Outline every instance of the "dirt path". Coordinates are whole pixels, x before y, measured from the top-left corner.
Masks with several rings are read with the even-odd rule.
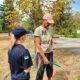
[[[9,41],[4,40],[0,40],[0,80],[3,80],[4,75],[9,71],[8,62],[7,54],[7,50],[9,45],[8,46],[9,42]]]
[[[54,77],[53,75],[52,80],[77,80],[77,77],[80,73],[80,55],[72,54],[70,52],[62,50],[57,50],[59,51],[55,51],[54,58],[54,59],[57,63],[61,65],[61,67],[65,70],[60,69],[62,68],[54,67]],[[8,39],[7,40],[3,39],[5,40],[0,40],[0,80],[3,80],[3,77],[9,72],[8,59],[7,55],[7,51],[9,47],[9,43],[10,43]],[[31,72],[31,79],[29,80],[35,80],[36,73],[36,69],[34,65]],[[46,73],[44,75],[44,79],[42,80],[47,80]],[[9,78],[5,80],[10,80],[10,78]]]

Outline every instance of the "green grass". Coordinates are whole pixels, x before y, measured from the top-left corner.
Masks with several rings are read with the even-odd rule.
[[[67,34],[68,35],[63,35],[63,37],[69,37],[76,38],[80,38],[80,34],[75,34],[71,35]]]
[[[77,78],[77,80],[80,80],[80,74]]]
[[[80,38],[80,34],[78,34],[77,33],[76,38]]]

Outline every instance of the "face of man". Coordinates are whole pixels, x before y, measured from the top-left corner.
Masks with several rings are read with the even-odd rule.
[[[48,28],[50,24],[51,23],[47,23],[49,22],[45,19],[43,21],[43,26],[46,28]]]

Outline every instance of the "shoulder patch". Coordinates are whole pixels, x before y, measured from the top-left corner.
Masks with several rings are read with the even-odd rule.
[[[29,56],[24,56],[24,60],[25,60],[29,59]]]

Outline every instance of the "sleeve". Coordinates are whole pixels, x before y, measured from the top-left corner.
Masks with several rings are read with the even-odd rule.
[[[40,36],[40,30],[37,28],[36,27],[34,34],[35,38],[37,36]]]
[[[29,51],[28,51],[24,52],[24,53],[22,57],[22,66],[25,70],[26,69],[32,66],[33,65],[31,57]]]

